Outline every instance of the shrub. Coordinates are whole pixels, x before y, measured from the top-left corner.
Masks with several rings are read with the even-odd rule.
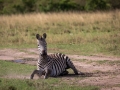
[[[62,0],[55,2],[52,0],[48,0],[50,1],[46,2],[46,4],[41,3],[39,6],[40,7],[40,11],[46,11],[44,12],[51,11],[64,11],[77,10],[79,9],[80,5],[71,0]]]
[[[1,15],[4,7],[4,3],[3,0],[0,0],[0,13]]]
[[[32,12],[36,11],[36,4],[37,0],[22,0],[22,3],[17,5],[15,4],[13,7],[17,13],[21,13]]]
[[[87,11],[91,11],[90,10],[92,11],[97,10],[105,10],[110,9],[111,5],[109,4],[108,0],[87,0],[85,7],[86,12]]]

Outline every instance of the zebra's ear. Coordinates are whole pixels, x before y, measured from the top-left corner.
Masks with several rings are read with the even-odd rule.
[[[40,35],[38,34],[36,34],[36,38],[39,39],[40,37]]]
[[[47,34],[45,32],[43,35],[44,40],[47,36]]]

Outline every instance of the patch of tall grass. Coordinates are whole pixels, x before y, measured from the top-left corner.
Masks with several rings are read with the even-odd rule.
[[[7,16],[7,15],[0,16],[0,43],[0,47],[12,47],[16,46],[20,47],[25,45],[25,49],[27,47],[35,47],[36,43],[35,34],[38,33],[42,34],[42,33],[46,32],[48,36],[47,41],[49,49],[54,51],[55,52],[59,50],[60,52],[64,51],[65,52],[77,54],[93,54],[97,53],[98,54],[100,53],[120,56],[120,25],[120,10],[115,10],[117,11],[101,12],[94,12],[90,13],[80,12],[70,12],[50,13],[41,13],[27,14],[21,15],[23,14]]]

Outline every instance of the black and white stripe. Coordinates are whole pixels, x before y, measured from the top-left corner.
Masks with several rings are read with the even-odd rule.
[[[57,76],[62,75],[63,72],[66,71],[67,67],[68,68],[70,67],[66,64],[68,63],[72,64],[72,63],[68,57],[63,54],[59,53],[55,53],[57,54],[52,54],[47,56],[49,60],[51,63],[52,73],[51,71],[51,76]]]

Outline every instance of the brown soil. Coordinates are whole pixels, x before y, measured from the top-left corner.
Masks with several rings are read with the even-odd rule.
[[[85,73],[85,75],[80,75],[76,76],[71,74],[72,75],[61,77],[62,79],[69,82],[78,84],[79,85],[96,85],[102,87],[102,89],[100,90],[120,90],[120,58],[118,57],[109,56],[95,55],[91,56],[73,55],[68,55],[73,61],[74,64],[78,70]],[[24,60],[24,62],[18,62],[20,63],[24,63],[34,65],[36,65],[37,60],[39,56],[38,51],[37,49],[25,49],[21,50],[11,49],[2,49],[4,50],[0,50],[0,60],[8,60],[13,61],[20,60]],[[14,76],[14,78],[20,78],[22,76],[18,76],[16,77]],[[70,82],[73,80],[74,78],[74,82]],[[100,63],[98,62],[102,62],[103,60],[103,63]],[[13,76],[9,76],[7,77],[11,77]],[[81,78],[76,78],[79,77]],[[85,78],[82,78],[83,77]]]

